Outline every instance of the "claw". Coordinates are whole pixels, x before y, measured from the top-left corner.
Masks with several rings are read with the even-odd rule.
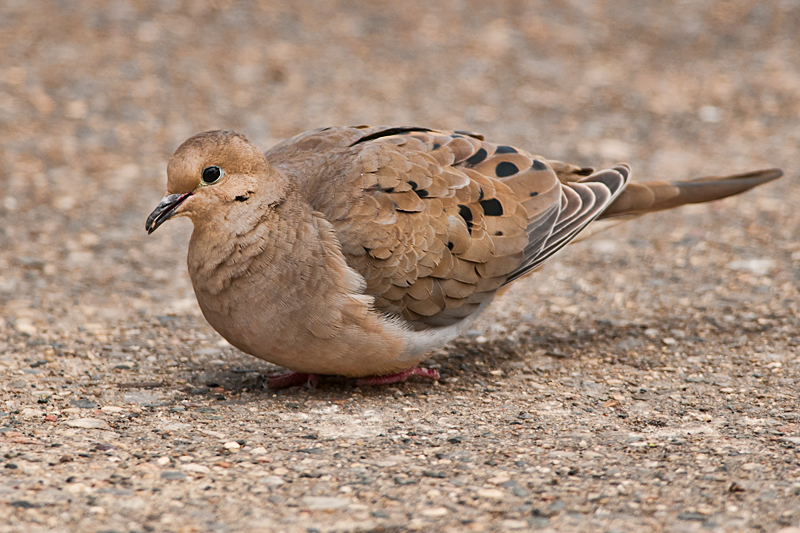
[[[315,389],[319,382],[319,375],[311,373],[290,372],[288,373],[279,373],[264,375],[262,376],[264,388],[271,390],[289,387],[304,384],[311,389]]]
[[[415,367],[395,374],[379,376],[370,376],[358,379],[355,383],[359,386],[368,385],[383,385],[407,381],[410,376],[420,376],[435,381],[441,377],[437,369],[431,369]]]

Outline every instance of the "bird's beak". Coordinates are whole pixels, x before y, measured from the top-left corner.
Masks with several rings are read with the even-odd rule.
[[[172,194],[164,197],[148,217],[146,223],[146,229],[148,234],[152,234],[158,227],[173,216],[176,210],[192,193],[190,192],[181,194]]]

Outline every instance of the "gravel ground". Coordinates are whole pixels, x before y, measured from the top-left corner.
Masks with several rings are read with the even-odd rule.
[[[5,1],[0,4],[0,223],[0,453],[0,532],[472,531],[800,531],[800,344],[798,147],[800,143],[800,4],[795,0],[679,1],[340,1]],[[273,367],[229,347],[201,318],[184,265],[190,222],[181,219],[147,238],[143,221],[164,192],[166,159],[184,138],[208,128],[236,128],[265,148],[286,137],[318,126],[362,123],[478,130],[491,139],[587,166],[629,160],[638,179],[671,179],[781,166],[788,176],[742,197],[647,217],[572,247],[496,302],[467,337],[430,356],[445,379],[373,389],[330,379],[314,390],[263,391],[257,374]]]

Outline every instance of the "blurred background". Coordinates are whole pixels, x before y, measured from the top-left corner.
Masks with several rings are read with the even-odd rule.
[[[0,0],[0,454],[5,464],[0,489],[2,531],[242,531],[311,531],[466,530],[527,530],[549,524],[560,531],[772,531],[797,523],[800,312],[800,190],[800,0],[501,0],[341,0]],[[516,145],[545,157],[598,167],[626,160],[636,179],[682,179],[782,166],[787,176],[734,199],[647,216],[570,247],[496,301],[466,335],[424,363],[441,367],[443,381],[367,390],[340,384],[264,392],[255,374],[271,367],[228,346],[201,318],[184,264],[192,223],[178,218],[147,237],[144,220],[165,192],[167,159],[184,139],[203,130],[233,127],[264,149],[305,129],[362,124],[478,130],[493,142]],[[334,506],[308,514],[304,497],[334,493]],[[415,462],[361,464],[410,450]],[[441,464],[433,444],[453,455],[452,471]],[[494,482],[485,501],[469,494]],[[312,445],[324,453],[300,460]]]
[[[726,267],[743,254],[741,271],[759,287],[764,274],[780,272],[791,295],[797,280],[790,267],[798,226],[796,181],[800,132],[800,3],[796,0],[664,1],[660,2],[555,0],[537,1],[238,1],[184,2],[176,0],[50,1],[5,0],[0,8],[0,302],[9,327],[33,335],[57,335],[76,325],[99,327],[156,313],[197,313],[183,262],[191,223],[181,219],[147,238],[143,221],[165,190],[165,162],[186,137],[214,127],[241,130],[264,149],[289,136],[321,126],[366,124],[407,125],[479,131],[495,142],[515,144],[544,156],[595,167],[623,160],[632,163],[636,179],[671,179],[781,166],[789,177],[734,201],[655,216],[602,237],[598,244],[576,246],[558,259],[577,270],[648,266],[659,278],[679,260],[686,267],[713,242],[726,253],[717,266]],[[528,283],[531,291],[573,294],[582,290],[599,292],[598,308],[625,314],[635,296],[622,280],[609,290],[607,278],[587,279],[582,289],[544,277]],[[699,269],[698,284],[713,283],[718,271]],[[647,249],[665,263],[654,266]]]

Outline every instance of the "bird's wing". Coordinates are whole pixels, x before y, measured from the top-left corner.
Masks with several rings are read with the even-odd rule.
[[[321,129],[292,138],[266,153],[272,165],[293,177],[307,201],[333,224],[347,263],[365,277],[368,294],[375,296],[375,307],[385,313],[399,315],[416,328],[450,325],[472,314],[504,284],[535,268],[571,240],[608,205],[624,186],[629,171],[624,167],[591,174],[591,170],[537,158],[517,148],[485,142],[481,135],[465,132],[443,132],[420,128],[358,128]]]

